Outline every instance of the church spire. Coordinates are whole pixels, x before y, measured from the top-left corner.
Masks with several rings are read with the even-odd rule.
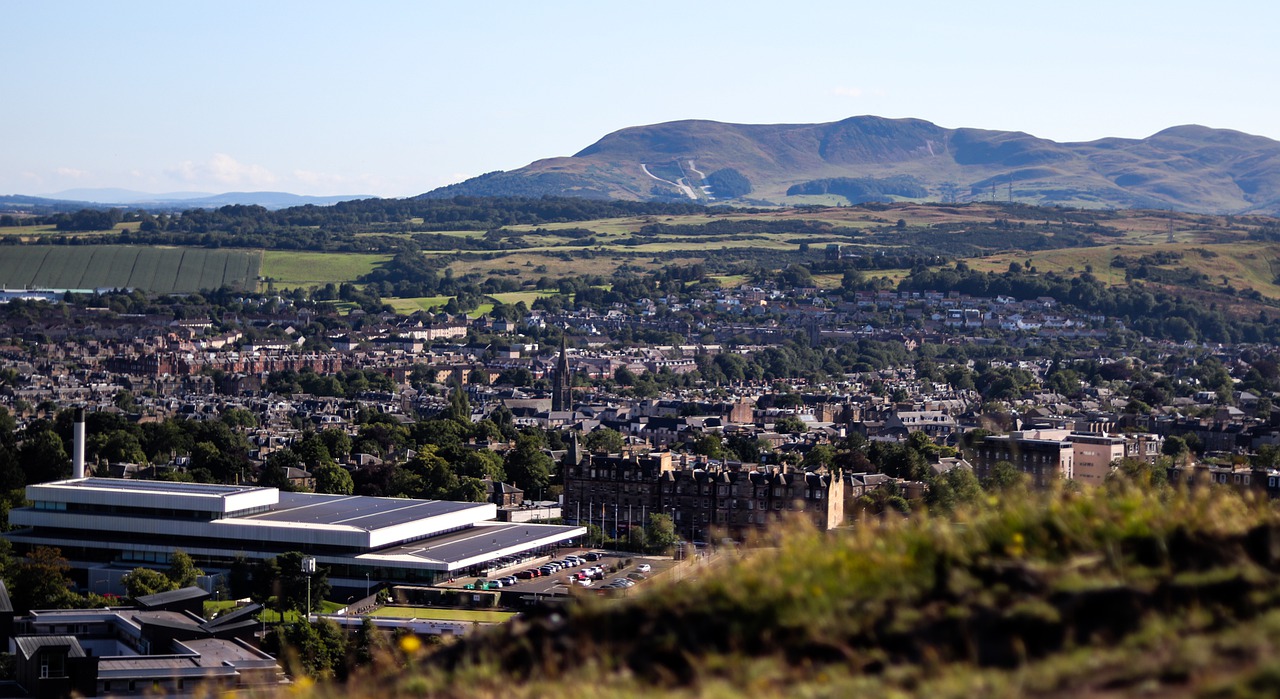
[[[552,411],[558,412],[572,410],[572,382],[569,369],[565,334],[561,334],[560,353],[554,372],[552,394]]]

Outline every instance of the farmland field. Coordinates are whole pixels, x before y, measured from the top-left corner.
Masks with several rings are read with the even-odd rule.
[[[161,293],[184,293],[226,286],[243,289],[255,289],[261,258],[257,251],[148,247],[113,245],[86,245],[82,246],[9,246],[0,250],[0,286],[11,288],[91,289],[100,288],[132,288]]]
[[[391,259],[391,255],[381,254],[340,253],[278,251],[269,250],[262,253],[262,277],[272,279],[277,288],[287,289],[353,281],[359,277],[370,272],[379,264]]]
[[[397,314],[407,315],[420,311],[425,311],[434,308],[438,309],[444,306],[453,297],[448,295],[425,297],[408,297],[404,298],[390,297],[383,300],[387,304],[392,306]]]
[[[514,304],[523,302],[527,305],[530,305],[539,298],[543,298],[554,295],[556,291],[550,290],[545,291],[527,291],[511,292],[491,294],[492,298],[504,304]]]
[[[1119,256],[1132,258],[1153,253],[1170,253],[1180,256],[1177,262],[1157,266],[1167,269],[1185,268],[1207,275],[1215,282],[1241,289],[1255,290],[1264,296],[1273,299],[1280,298],[1280,284],[1276,283],[1280,265],[1280,244],[1250,241],[1218,244],[1200,244],[1179,242],[1144,245],[1121,245],[1063,249],[1046,251],[1005,253],[969,260],[970,267],[982,271],[1004,271],[1011,263],[1024,264],[1028,260],[1041,272],[1056,272],[1064,274],[1079,274],[1090,268],[1099,280],[1110,285],[1122,285],[1126,283],[1125,269],[1112,267],[1112,261]]]

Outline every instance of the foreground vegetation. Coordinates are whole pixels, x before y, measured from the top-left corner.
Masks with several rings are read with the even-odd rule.
[[[1269,502],[1215,489],[1179,490],[1121,478],[1096,491],[1031,495],[1016,489],[959,510],[954,516],[868,519],[845,531],[822,534],[797,526],[762,548],[727,554],[678,581],[624,600],[594,600],[541,616],[535,615],[428,653],[409,637],[381,661],[403,665],[403,672],[380,671],[349,686],[318,684],[310,690],[318,696],[550,696],[589,686],[593,696],[852,696],[1117,696],[1153,691],[1165,696],[1259,696],[1274,693],[1280,669],[1271,652],[1280,642],[1280,519]]]

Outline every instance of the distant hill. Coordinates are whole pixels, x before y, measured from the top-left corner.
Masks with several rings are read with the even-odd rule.
[[[904,199],[963,202],[1012,199],[1026,203],[1104,208],[1166,208],[1205,213],[1280,213],[1280,141],[1229,130],[1190,125],[1170,128],[1144,139],[1106,138],[1084,143],[1060,143],[1023,133],[966,128],[948,129],[923,120],[859,116],[837,122],[820,124],[750,125],[691,120],[628,128],[608,135],[573,156],[544,159],[514,171],[490,173],[429,192],[423,197],[555,195],[629,199],[748,203],[838,203]]]
[[[272,210],[296,206],[311,205],[326,206],[345,201],[368,198],[373,195],[306,196],[282,192],[233,192],[217,194],[201,192],[150,193],[124,189],[108,188],[85,188],[68,190],[38,197],[15,197],[15,199],[38,200],[44,202],[72,202],[83,205],[90,204],[150,209],[177,210],[192,208],[209,208],[235,204],[248,205],[258,205]]]
[[[141,201],[171,201],[191,200],[214,196],[212,192],[187,192],[153,193],[117,188],[77,188],[39,195],[43,198],[107,204],[124,204]]]

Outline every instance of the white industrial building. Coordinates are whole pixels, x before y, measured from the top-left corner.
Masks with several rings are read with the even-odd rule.
[[[31,506],[10,511],[11,531],[3,534],[21,551],[38,546],[58,547],[91,590],[118,592],[119,577],[136,567],[165,567],[174,549],[186,551],[206,572],[226,571],[236,558],[263,559],[294,550],[315,557],[337,587],[360,588],[371,582],[427,583],[484,570],[500,559],[540,553],[586,533],[582,527],[493,521],[497,513],[494,504],[284,492],[275,488],[80,477],[26,487]]]

